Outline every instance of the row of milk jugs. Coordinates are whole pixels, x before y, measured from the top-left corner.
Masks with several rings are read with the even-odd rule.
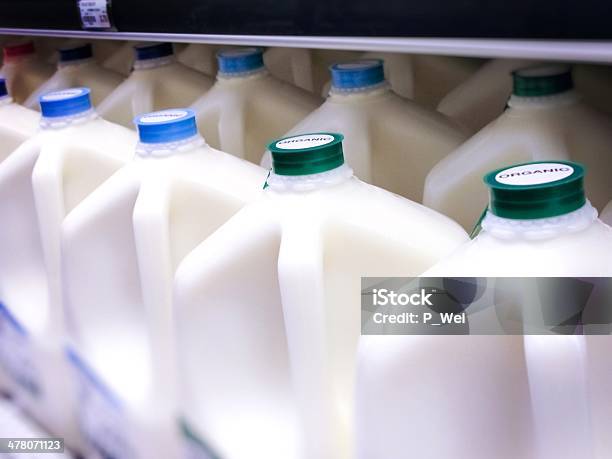
[[[330,96],[320,109],[332,126],[307,126],[267,145],[271,172],[210,147],[205,128],[196,125],[212,117],[219,123],[230,100],[241,106],[255,92],[281,120],[288,115],[275,98],[287,87],[263,72],[260,50],[221,52],[217,84],[223,91],[215,113],[200,118],[198,105],[137,116],[138,135],[103,119],[92,109],[91,90],[81,87],[38,95],[42,117],[13,103],[0,82],[3,145],[7,145],[0,164],[0,212],[5,223],[0,233],[0,294],[2,387],[50,431],[90,457],[184,457],[375,458],[386,457],[608,457],[612,402],[607,394],[612,372],[607,337],[363,337],[359,346],[360,276],[414,276],[423,273],[468,276],[608,276],[612,270],[612,230],[597,219],[596,206],[610,197],[604,151],[609,143],[605,116],[580,104],[567,67],[538,67],[515,71],[513,94],[503,115],[449,155],[454,143],[425,179],[432,143],[455,129],[445,118],[394,95],[385,82],[381,62],[371,60],[333,66]],[[504,168],[487,175],[489,202],[479,233],[471,242],[459,224],[419,204],[391,193],[358,180],[360,163],[368,180],[395,175],[398,184],[411,186],[420,174],[425,193],[447,193],[448,214],[462,204],[476,217],[463,216],[471,227],[487,203],[483,174],[500,165]],[[259,79],[273,82],[274,91],[256,87],[232,100],[225,91]],[[253,140],[241,116],[233,116],[244,129],[230,129],[236,141]],[[368,150],[356,155],[349,139],[368,144]],[[256,114],[263,127],[267,110]]]

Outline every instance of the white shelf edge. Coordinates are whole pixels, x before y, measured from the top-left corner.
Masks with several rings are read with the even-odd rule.
[[[421,54],[430,54],[488,58],[495,57],[556,60],[561,61],[605,63],[612,63],[612,41],[588,41],[491,39],[435,38],[354,37],[275,36],[253,35],[216,35],[182,34],[78,31],[72,30],[30,29],[0,28],[0,34],[9,35],[23,35],[80,38],[117,39],[141,41],[161,41],[237,45],[278,46],[308,48],[321,48],[372,51],[403,52]]]

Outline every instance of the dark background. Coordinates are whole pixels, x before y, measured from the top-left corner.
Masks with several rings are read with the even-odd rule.
[[[112,22],[119,32],[143,32],[211,34],[270,35],[437,37],[509,38],[582,39],[612,39],[612,0],[585,0],[580,2],[565,0],[304,0],[112,0]],[[19,28],[81,29],[76,0],[0,0],[0,27]]]

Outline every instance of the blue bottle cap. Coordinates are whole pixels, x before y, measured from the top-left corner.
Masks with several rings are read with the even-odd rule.
[[[260,69],[264,67],[263,56],[263,51],[261,48],[251,47],[243,48],[227,50],[218,52],[217,55],[219,69],[219,73],[227,75],[238,74],[250,72]]]
[[[80,60],[91,58],[93,56],[92,45],[89,43],[85,44],[72,47],[66,47],[58,49],[60,56],[60,61],[62,63]]]
[[[2,98],[8,96],[8,90],[6,84],[6,79],[4,78],[0,78],[0,98]]]
[[[136,60],[140,61],[153,59],[165,57],[173,55],[174,53],[173,47],[171,43],[147,43],[134,46]]]
[[[41,95],[39,100],[42,116],[48,118],[68,116],[84,112],[92,108],[90,97],[90,89],[82,87],[54,91]]]
[[[195,112],[190,109],[166,109],[137,116],[134,121],[138,131],[140,142],[145,143],[165,143],[179,141],[195,136],[198,132],[196,123]]]
[[[361,88],[377,85],[384,81],[384,70],[383,61],[379,59],[366,59],[351,62],[334,64],[330,67],[333,87],[342,90]]]

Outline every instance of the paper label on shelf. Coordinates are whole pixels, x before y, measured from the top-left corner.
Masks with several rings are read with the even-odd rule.
[[[66,352],[69,360],[75,372],[78,386],[79,420],[80,429],[90,445],[104,457],[111,457],[115,459],[133,459],[137,458],[129,441],[129,432],[126,419],[119,399],[101,380],[77,353],[69,347]]]
[[[183,459],[220,459],[212,450],[193,430],[183,419],[180,423],[183,441]]]
[[[78,7],[80,12],[82,27],[84,29],[109,29],[112,27],[108,11],[108,0],[77,0]]]
[[[4,369],[17,384],[34,396],[40,395],[40,386],[32,353],[32,346],[27,331],[9,310],[6,305],[0,302],[0,364]]]

